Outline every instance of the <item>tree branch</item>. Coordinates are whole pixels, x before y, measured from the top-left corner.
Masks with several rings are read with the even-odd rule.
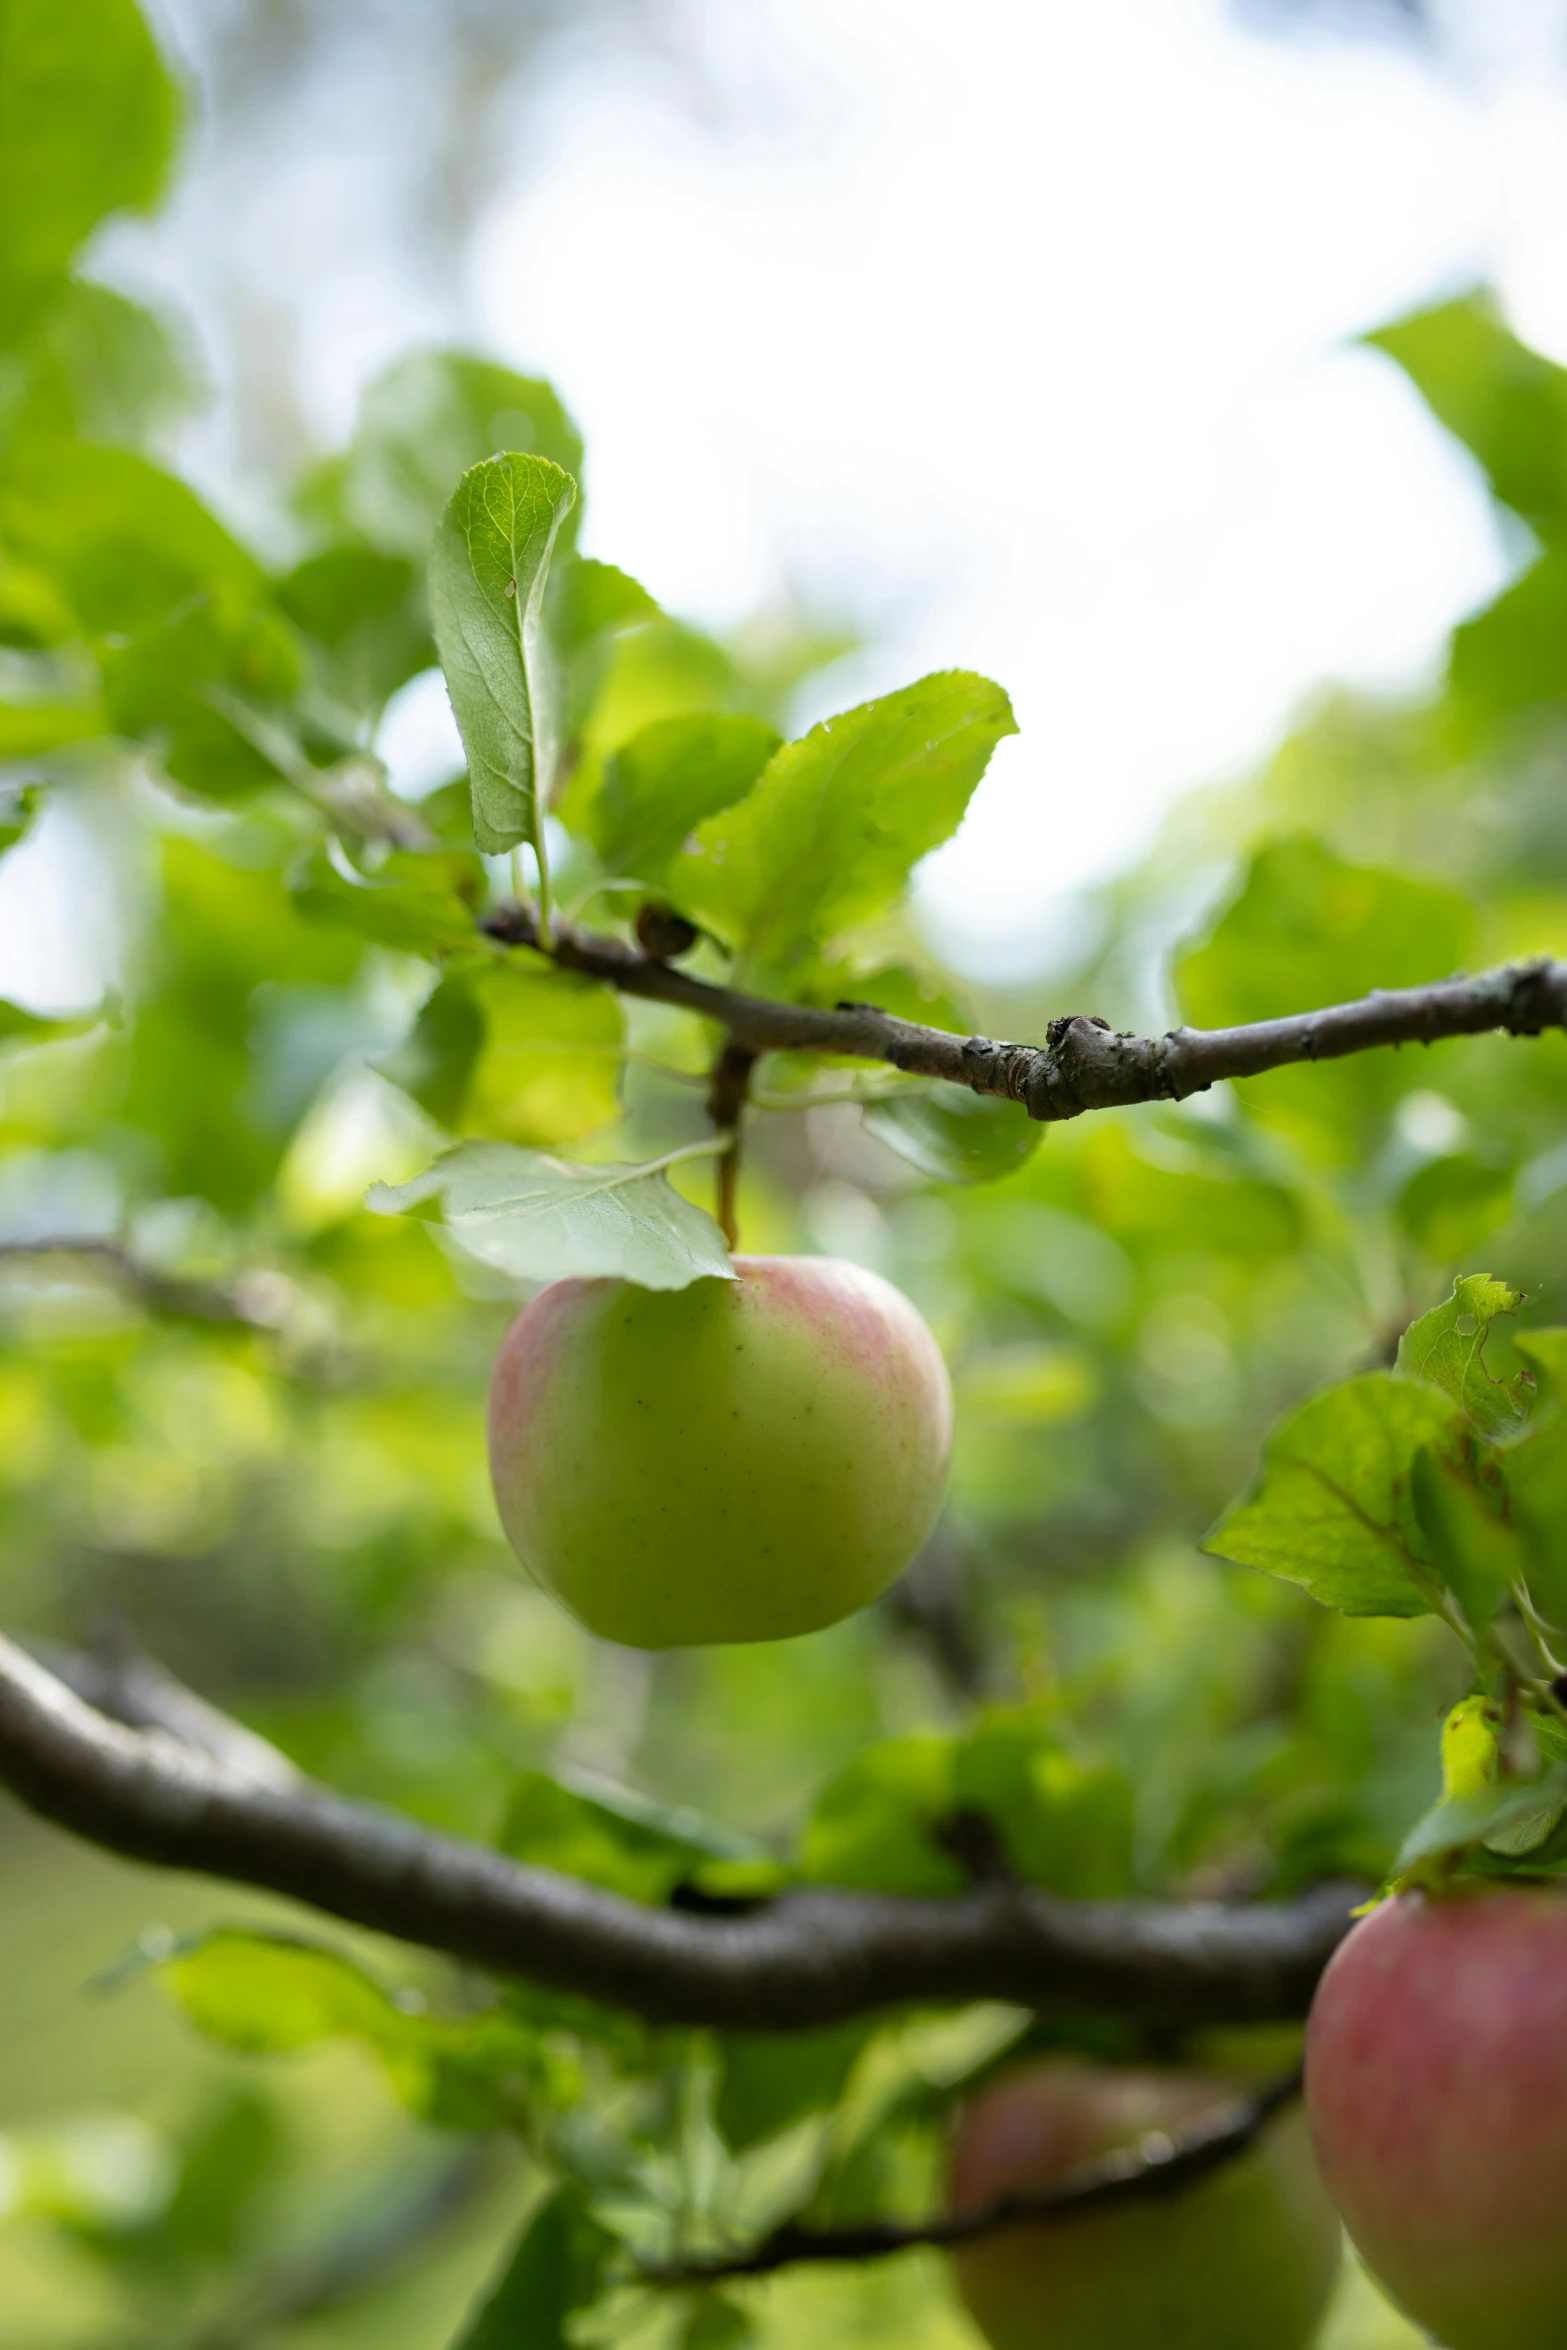
[[[103,1627],[92,1650],[84,1653],[43,1641],[24,1642],[25,1649],[84,1703],[112,1721],[140,1730],[160,1730],[254,1784],[282,1790],[301,1790],[308,1784],[292,1762],[266,1739],[207,1702],[141,1648],[121,1625],[112,1621]]]
[[[1338,1058],[1371,1049],[1497,1031],[1530,1036],[1567,1024],[1567,962],[1540,958],[1410,989],[1378,991],[1354,1002],[1226,1029],[1176,1029],[1154,1039],[1113,1031],[1103,1021],[1076,1015],[1051,1020],[1043,1047],[958,1035],[899,1019],[869,1004],[844,1003],[832,1008],[789,1004],[714,986],[611,938],[557,926],[552,951],[560,966],[606,981],[626,993],[684,1008],[716,1022],[748,1051],[799,1050],[870,1060],[1016,1101],[1038,1122],[1056,1122],[1104,1108],[1188,1097],[1226,1079],[1248,1077],[1295,1063]],[[536,927],[526,908],[504,908],[482,926],[505,943],[538,946]]]
[[[1323,1967],[1346,1930],[1357,1888],[1323,1887],[1293,1903],[1250,1906],[1066,1901],[1029,1889],[989,1883],[945,1902],[806,1888],[736,1917],[649,1907],[309,1785],[266,1786],[164,1729],[137,1730],[106,1720],[12,1642],[0,1638],[0,1781],[41,1816],[125,1857],[262,1888],[371,1929],[664,2022],[775,2030],[812,2026],[895,2003],[1004,1999],[1040,2008],[1184,2024],[1301,2018]]]
[[[1232,2105],[1219,2109],[1174,2137],[1155,2131],[1135,2145],[1076,2168],[1053,2186],[1035,2192],[1013,2194],[966,2211],[944,2213],[913,2223],[877,2222],[841,2229],[816,2229],[789,2221],[750,2250],[733,2258],[660,2267],[641,2271],[639,2282],[683,2286],[757,2276],[802,2263],[855,2264],[891,2256],[915,2247],[953,2248],[1015,2226],[1038,2226],[1125,2204],[1177,2195],[1248,2151],[1270,2120],[1301,2093],[1302,2075],[1297,2069]]]

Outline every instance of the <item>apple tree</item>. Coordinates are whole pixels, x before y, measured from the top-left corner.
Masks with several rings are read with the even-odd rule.
[[[1374,335],[1533,537],[1519,578],[1456,634],[1441,692],[1413,704],[1326,697],[1259,776],[1189,803],[1041,982],[976,998],[931,952],[907,895],[1016,725],[1002,685],[954,668],[869,700],[830,691],[851,639],[799,613],[715,636],[583,544],[585,453],[556,391],[479,353],[413,349],[367,388],[350,442],[282,485],[264,551],[222,520],[176,462],[197,389],[180,330],[94,278],[83,253],[99,224],[164,199],[182,115],[176,80],[133,0],[0,0],[0,880],[102,988],[86,1009],[0,1000],[0,1760],[16,1927],[0,1927],[8,2006],[57,2019],[23,2034],[0,2146],[0,2290],[45,2342],[772,2345],[817,2335],[922,2345],[1350,2343],[1337,2212],[1388,2289],[1453,2349],[1563,2340],[1567,2078],[1567,1140],[1567,373],[1521,345],[1477,292]],[[443,677],[466,765],[418,799],[392,787],[386,715]]]

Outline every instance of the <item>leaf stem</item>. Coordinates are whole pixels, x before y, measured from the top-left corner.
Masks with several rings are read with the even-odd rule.
[[[536,802],[534,826],[532,838],[538,868],[538,933],[540,949],[547,954],[553,952],[553,905],[547,852],[544,831],[544,815],[542,805]]]
[[[532,897],[525,879],[520,845],[514,845],[509,854],[509,867],[514,899],[518,908],[525,914],[542,936],[542,925],[534,911]]]
[[[741,1124],[757,1053],[730,1037],[722,1049],[713,1067],[707,1107],[717,1132],[718,1148],[716,1218],[732,1251],[739,1246],[737,1196],[742,1143]]]

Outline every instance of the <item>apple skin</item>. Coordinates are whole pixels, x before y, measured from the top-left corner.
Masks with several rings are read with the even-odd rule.
[[[1302,2350],[1315,2334],[1338,2273],[1342,2240],[1338,2219],[1315,2173],[1303,2118],[1297,2111],[1271,2123],[1255,2149],[1173,2196],[990,2235],[954,2252],[958,2283],[970,2313],[993,2350]],[[1047,2188],[1075,2168],[1159,2130],[1174,2134],[1244,2093],[1236,2082],[1174,2070],[1105,2068],[1071,2059],[1048,2059],[1003,2077],[980,2093],[965,2110],[954,2151],[949,2194],[954,2211],[971,2211],[1011,2192]]]
[[[682,1290],[653,1292],[616,1279],[565,1279],[540,1292],[514,1323],[497,1361],[489,1400],[490,1463],[502,1524],[523,1565],[591,1632],[643,1649],[782,1639],[822,1628],[868,1604],[906,1569],[931,1528],[943,1495],[953,1422],[950,1383],[933,1335],[912,1305],[880,1276],[836,1259],[737,1257],[735,1280],[703,1279]]]
[[[1519,1887],[1434,1897],[1407,1893],[1380,1906],[1356,1926],[1330,1962],[1314,2002],[1307,2039],[1307,2113],[1324,2180],[1365,2263],[1389,2295],[1450,2350],[1567,2350],[1567,1893]]]

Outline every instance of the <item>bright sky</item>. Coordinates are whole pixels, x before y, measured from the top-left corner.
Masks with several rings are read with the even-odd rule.
[[[1209,0],[806,0],[672,0],[699,83],[603,31],[577,40],[459,279],[433,296],[400,275],[395,206],[380,200],[396,167],[395,130],[324,95],[316,150],[269,159],[263,205],[202,157],[175,218],[129,257],[201,311],[237,271],[293,325],[309,424],[324,443],[346,432],[360,384],[411,339],[453,331],[555,378],[588,433],[590,548],[632,569],[672,608],[723,623],[793,588],[868,625],[871,654],[830,681],[829,707],[949,663],[986,668],[1012,690],[1023,734],[1003,748],[958,840],[926,867],[922,896],[947,949],[976,970],[1019,970],[1067,891],[1135,855],[1178,790],[1256,759],[1324,679],[1399,689],[1433,675],[1447,629],[1506,575],[1483,490],[1392,368],[1351,339],[1388,314],[1491,274],[1529,336],[1567,357],[1567,99],[1560,0],[1446,0],[1470,29],[1445,77],[1398,48],[1253,39]],[[410,778],[450,739],[436,681],[412,689],[387,745]],[[221,489],[221,434],[195,451]]]

